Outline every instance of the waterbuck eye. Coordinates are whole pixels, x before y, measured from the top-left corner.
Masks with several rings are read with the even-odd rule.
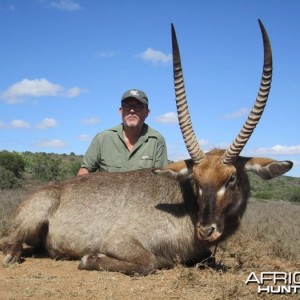
[[[236,173],[232,173],[228,179],[225,185],[227,187],[225,188],[232,186],[234,186],[236,183],[237,178]]]

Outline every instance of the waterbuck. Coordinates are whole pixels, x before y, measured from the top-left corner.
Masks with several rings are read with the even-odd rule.
[[[271,84],[272,66],[271,49],[267,33],[259,20],[264,46],[264,63],[259,92],[252,110],[236,139],[227,150],[215,149],[205,154],[200,148],[192,127],[186,99],[180,56],[175,31],[172,24],[173,67],[175,91],[179,122],[185,143],[191,158],[187,160],[173,163],[159,169],[148,169],[122,173],[95,173],[70,179],[62,182],[53,183],[32,195],[20,204],[16,211],[12,233],[1,241],[1,246],[5,254],[4,263],[8,264],[21,261],[24,243],[35,248],[43,248],[52,258],[81,258],[78,268],[89,270],[104,270],[120,272],[131,275],[136,274],[146,275],[157,269],[168,268],[179,262],[184,264],[197,262],[209,252],[210,247],[217,244],[236,231],[246,208],[249,191],[249,183],[246,171],[252,171],[265,180],[281,175],[291,169],[292,161],[277,161],[266,158],[243,157],[239,155],[260,119],[266,104]]]

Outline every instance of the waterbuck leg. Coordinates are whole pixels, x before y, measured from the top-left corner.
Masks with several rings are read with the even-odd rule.
[[[108,246],[103,253],[96,255],[87,255],[83,257],[78,267],[79,269],[92,270],[102,270],[120,272],[129,275],[139,274],[140,275],[146,275],[159,268],[165,266],[153,253],[144,248],[141,243],[129,236],[123,235],[117,237],[115,236],[108,239],[106,245]]]
[[[124,261],[119,260],[115,258],[110,257],[103,254],[99,254],[97,255],[87,255],[82,258],[78,268],[84,270],[90,270],[107,271],[118,272],[123,273],[127,275],[132,275],[136,274],[141,275],[146,275],[154,271],[155,267],[149,267],[149,264],[145,265],[141,265]]]
[[[12,244],[6,243],[5,243],[3,247],[3,253],[6,255],[3,262],[5,264],[3,265],[8,265],[21,262],[21,256],[23,251],[23,247],[21,242],[16,242]]]

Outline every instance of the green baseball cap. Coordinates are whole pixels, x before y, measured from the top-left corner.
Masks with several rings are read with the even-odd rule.
[[[139,101],[144,104],[148,105],[148,100],[147,96],[143,91],[136,89],[132,89],[127,91],[123,94],[121,102],[129,98],[133,98]]]

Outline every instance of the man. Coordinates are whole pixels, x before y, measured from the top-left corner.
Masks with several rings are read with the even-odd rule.
[[[82,165],[77,174],[78,175],[84,175],[98,170],[112,172],[128,171],[145,168],[158,167],[167,164],[167,151],[164,138],[156,131],[144,123],[150,112],[148,105],[148,98],[144,92],[136,89],[132,89],[125,92],[122,97],[119,112],[122,118],[122,124],[116,126],[112,128],[99,133],[95,136],[87,151],[84,156]]]

